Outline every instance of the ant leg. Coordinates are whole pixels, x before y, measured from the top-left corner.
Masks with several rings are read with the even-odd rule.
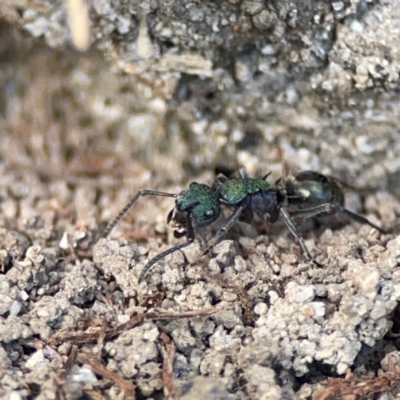
[[[304,242],[301,231],[299,229],[291,218],[287,211],[282,208],[280,210],[280,215],[283,219],[287,227],[290,231],[296,238],[299,242],[304,252],[310,260],[318,266],[322,265],[316,261],[311,255],[309,251]]]
[[[229,179],[228,177],[221,173],[219,174],[218,174],[214,182],[213,181],[212,189],[215,190],[223,183]]]
[[[364,217],[354,213],[349,210],[338,204],[333,204],[333,205],[337,210],[341,212],[360,223],[365,224],[367,224],[372,227],[379,231],[382,234],[386,234],[387,232],[373,223],[368,220],[368,219]]]
[[[191,216],[189,213],[188,217],[187,228],[187,239],[186,241],[168,249],[149,260],[140,273],[138,278],[138,282],[141,283],[153,265],[168,255],[173,253],[183,248],[188,246],[193,243],[195,236],[191,221]]]
[[[300,215],[306,218],[310,218],[324,213],[331,214],[338,211],[344,214],[362,224],[367,224],[381,233],[386,234],[387,232],[383,229],[379,227],[371,222],[366,218],[360,215],[356,214],[345,208],[341,205],[337,203],[327,203],[323,204],[307,209],[299,210],[295,211],[292,215]]]
[[[126,205],[120,212],[107,226],[104,231],[102,235],[102,237],[107,237],[115,226],[121,219],[126,213],[136,202],[141,196],[147,196],[152,195],[157,196],[172,197],[176,198],[178,195],[160,191],[152,190],[140,190]]]
[[[243,167],[233,173],[231,177],[231,179],[245,179],[249,178],[248,172],[247,172],[246,168]]]
[[[270,175],[271,175],[272,171],[268,172],[267,174],[263,175],[261,179],[266,181]],[[276,184],[280,182],[277,182],[281,180],[280,179],[276,182]]]
[[[326,203],[324,204],[318,205],[313,207],[302,209],[291,211],[290,214],[292,216],[300,216],[304,219],[308,219],[317,216],[321,214],[331,214],[335,212],[335,210],[332,206],[332,203]]]
[[[217,232],[212,242],[206,249],[202,254],[206,254],[209,250],[217,244],[219,243],[229,230],[239,219],[244,209],[244,207],[243,206],[239,206],[232,214],[228,219]]]
[[[141,283],[153,265],[168,255],[173,253],[183,248],[188,246],[193,243],[194,239],[194,237],[193,237],[186,239],[188,240],[175,246],[159,254],[152,259],[146,264],[142,270],[139,275],[138,282]]]

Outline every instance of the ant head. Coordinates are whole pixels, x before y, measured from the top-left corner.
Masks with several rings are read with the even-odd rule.
[[[175,237],[180,237],[186,235],[186,229],[188,225],[188,219],[190,219],[191,225],[194,227],[202,227],[210,224],[216,220],[220,215],[221,211],[218,195],[212,188],[206,185],[193,182],[186,191],[183,191],[178,195],[175,208],[168,214],[168,222],[172,222],[177,228],[175,232]]]
[[[180,238],[187,235],[187,226],[188,212],[184,211],[179,211],[177,207],[174,207],[169,213],[167,219],[167,223],[173,225],[175,229],[174,232],[174,237],[176,238]]]

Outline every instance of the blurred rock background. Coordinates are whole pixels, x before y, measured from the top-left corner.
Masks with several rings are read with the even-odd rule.
[[[350,186],[347,199],[348,207],[395,231],[400,211],[400,134],[399,130],[400,6],[397,0],[377,1],[255,1],[239,0],[203,1],[158,0],[142,1],[104,0],[89,1],[3,0],[0,5],[0,163],[1,237],[4,244],[1,263],[8,287],[4,316],[25,314],[43,294],[52,295],[63,287],[69,300],[73,285],[64,282],[68,274],[56,277],[48,273],[58,269],[79,275],[82,259],[91,260],[91,249],[100,228],[117,214],[134,192],[145,187],[179,191],[195,180],[211,183],[217,172],[230,173],[243,166],[253,175],[270,171],[278,179],[285,161],[294,169],[310,168],[337,177]],[[368,252],[363,262],[379,269],[378,280],[388,279],[396,272],[398,255],[394,253],[394,236],[379,242],[366,228],[353,224],[341,232],[328,230],[322,237],[308,239],[320,251],[329,253],[332,277],[309,274],[300,284],[343,284],[341,276],[351,254],[358,258],[352,243]],[[381,314],[381,326],[365,325],[359,338],[350,338],[359,328],[335,325],[355,347],[337,355],[321,355],[311,344],[303,358],[299,354],[304,343],[293,344],[293,353],[278,358],[282,367],[296,371],[286,381],[291,398],[301,385],[294,377],[308,373],[304,365],[321,359],[333,365],[334,370],[342,375],[353,362],[363,342],[372,346],[388,332],[397,297],[393,294],[385,298],[392,303]],[[135,258],[159,251],[159,244],[173,240],[164,223],[172,201],[151,199],[139,204],[116,229],[120,237],[133,239]],[[291,264],[292,238],[277,238],[266,243],[249,240],[265,257]],[[310,289],[310,296],[299,303],[312,302],[315,296],[338,305],[349,287]],[[130,308],[141,304],[136,283],[115,276],[123,297],[131,297]],[[17,333],[7,339],[9,354],[16,354],[15,365],[26,361],[24,350],[15,350],[15,341],[34,335],[34,331],[28,334]],[[280,269],[279,286],[289,299],[299,288],[285,284],[295,268]],[[253,290],[250,309],[267,296],[273,285]],[[254,376],[268,374],[275,363],[260,364],[261,371],[246,369],[246,383]],[[23,276],[13,260],[34,264],[38,271]],[[210,331],[198,329],[204,337],[234,325],[216,320]],[[258,381],[250,384],[246,395],[256,398],[266,390]],[[243,261],[250,272],[255,264],[263,274],[264,258]],[[203,375],[213,375],[209,364],[216,354],[210,353],[203,360]],[[43,269],[55,279],[44,283],[35,278]],[[161,388],[155,373],[153,390],[142,384],[142,395]],[[237,393],[236,385],[224,383],[218,390],[226,397],[225,389]],[[169,297],[184,287],[164,283]],[[343,301],[342,308],[350,311],[359,298]],[[263,327],[267,310],[258,309],[259,326]],[[280,398],[282,389],[274,386],[270,398]],[[350,283],[359,268],[353,265],[348,273]],[[47,320],[39,334],[47,338]],[[112,276],[115,260],[105,267]],[[214,300],[197,306],[218,303],[215,289]],[[248,363],[243,355],[238,368]],[[294,366],[287,363],[298,354]],[[221,249],[232,256],[232,248]],[[251,337],[250,331],[237,337]],[[20,231],[22,238],[9,232]],[[369,321],[365,314],[356,317]],[[377,294],[380,286],[372,285]]]

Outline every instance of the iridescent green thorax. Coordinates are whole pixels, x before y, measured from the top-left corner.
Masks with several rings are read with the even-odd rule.
[[[190,212],[194,227],[201,227],[210,224],[218,218],[221,212],[218,194],[210,187],[204,184],[193,182],[186,191],[182,191],[176,201],[176,206],[179,212]]]
[[[245,179],[230,179],[225,181],[218,187],[218,191],[222,199],[223,199],[228,203],[232,205],[237,204],[244,200],[247,195],[251,194],[255,194],[259,192],[266,191],[270,191],[272,188],[271,184],[264,180],[251,178],[247,178]]]

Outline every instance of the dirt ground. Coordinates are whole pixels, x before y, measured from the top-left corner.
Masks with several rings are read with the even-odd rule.
[[[256,1],[224,1],[216,12],[213,4],[167,2],[162,6],[147,2],[140,5],[106,0],[90,9],[93,43],[89,52],[79,53],[70,45],[60,1],[50,7],[48,1],[3,5],[0,36],[0,397],[8,399],[166,399],[393,399],[400,394],[399,311],[400,290],[399,181],[400,177],[399,84],[400,48],[396,2],[322,2],[309,12],[299,6],[295,30],[293,13],[279,2],[271,9]],[[105,228],[140,188],[179,193],[195,181],[211,185],[219,172],[229,175],[244,166],[252,177],[271,171],[271,183],[281,176],[284,163],[294,170],[309,169],[336,176],[344,183],[347,207],[387,230],[387,235],[339,215],[309,220],[295,219],[305,235],[307,248],[322,266],[312,264],[282,222],[267,224],[257,219],[250,225],[238,223],[210,255],[203,255],[200,240],[157,262],[140,285],[137,276],[150,258],[186,239],[176,239],[166,217],[175,204],[174,198],[142,197],[105,239],[101,237]],[[201,13],[216,32],[207,36],[197,18]],[[208,240],[223,222],[223,216],[203,234]],[[229,16],[234,6],[236,22],[223,25]],[[148,16],[148,38],[144,33],[143,16]],[[211,17],[221,13],[217,23]],[[245,29],[249,17],[252,28]]]

